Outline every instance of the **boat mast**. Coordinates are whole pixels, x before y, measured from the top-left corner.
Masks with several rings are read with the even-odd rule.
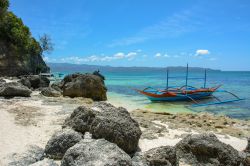
[[[185,87],[186,85],[186,89],[187,91],[188,81],[188,67],[189,69],[188,64],[187,62],[186,75],[186,83]]]
[[[207,74],[207,69],[205,69],[204,84],[204,89],[206,86]]]
[[[169,80],[169,70],[167,66],[167,80],[166,89],[168,92]]]

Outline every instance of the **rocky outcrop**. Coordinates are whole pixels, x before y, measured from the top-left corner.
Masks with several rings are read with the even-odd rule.
[[[54,159],[62,159],[63,157],[63,156],[68,149],[73,146],[81,140],[82,140],[82,134],[79,133],[71,129],[65,129],[55,133],[50,139],[47,144],[45,148],[45,153],[47,157]]]
[[[132,166],[149,166],[149,163],[144,156],[143,153],[139,152],[137,152],[133,155],[132,160]]]
[[[4,163],[4,165],[13,166],[27,166],[37,162],[43,159],[44,155],[44,150],[41,148],[35,145],[30,145],[32,146],[29,146],[27,151],[23,153],[19,154],[15,153],[10,156]]]
[[[100,101],[107,100],[107,98],[106,94],[107,88],[105,87],[103,79],[101,77],[91,74],[72,74],[67,76],[62,80],[62,84],[63,96],[76,97],[80,97],[91,98],[96,101]]]
[[[7,82],[3,79],[1,77],[0,80],[0,86],[4,84],[5,83]]]
[[[57,163],[56,164],[54,160],[45,158],[45,159],[42,160],[28,166],[59,166]]]
[[[24,97],[30,97],[30,95],[32,92],[30,89],[23,85],[19,83],[15,82],[11,82],[9,83],[5,83],[0,86],[0,96],[7,97],[13,97],[17,96]]]
[[[62,88],[63,86],[62,82],[54,82],[51,84],[51,88],[52,88],[58,91],[62,92]]]
[[[134,153],[137,149],[139,139],[141,134],[141,129],[140,131],[139,124],[133,119],[132,119],[129,113],[126,109],[121,107],[117,108],[110,104],[103,102],[98,102],[91,108],[86,107],[82,106],[75,109],[69,118],[65,122],[64,126],[69,126],[78,131],[84,134],[87,131],[91,133],[93,138],[104,138],[109,141],[116,144],[127,153]]]
[[[60,97],[61,96],[61,92],[56,90],[55,89],[51,87],[46,87],[48,88],[44,88],[41,90],[41,94],[48,97]]]
[[[132,164],[130,156],[123,151],[115,144],[109,142],[103,139],[97,139],[99,140],[94,140],[82,141],[67,150],[62,160],[61,166],[101,166],[105,165],[114,166],[131,166]]]
[[[229,145],[220,142],[214,134],[196,134],[194,135],[189,135],[180,141],[176,146],[176,152],[179,161],[181,160],[189,164],[194,166],[198,166],[202,165],[204,166],[208,165],[233,166],[239,166],[242,162],[240,157],[238,151]]]
[[[177,165],[177,160],[176,151],[174,147],[166,146],[161,146],[163,147],[154,148],[144,153],[144,158],[146,159],[150,166],[162,165],[167,166],[173,166]]]
[[[246,149],[244,151],[248,153],[250,153],[250,137],[246,140],[248,140],[248,143]]]
[[[18,81],[29,88],[36,89],[45,87],[49,87],[50,81],[47,77],[42,77],[38,75],[32,75],[28,76],[22,76],[20,80]]]

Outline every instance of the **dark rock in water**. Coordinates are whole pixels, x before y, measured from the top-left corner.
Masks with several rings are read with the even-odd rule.
[[[30,76],[25,76],[21,77],[20,81],[18,82],[20,82],[24,85],[30,88],[36,89],[45,87],[49,87],[50,81],[47,77],[42,77],[38,75],[28,75]]]
[[[62,85],[63,95],[63,96],[76,97],[82,97],[91,98],[96,101],[100,101],[107,100],[107,98],[106,93],[107,89],[104,84],[103,80],[98,76],[91,74],[73,74],[66,76],[62,81],[63,87]]]
[[[150,166],[149,162],[148,162],[142,153],[138,152],[137,152],[133,155],[132,160],[132,166]]]
[[[84,133],[88,131],[91,133],[93,138],[104,138],[109,141],[116,144],[127,153],[133,153],[137,150],[138,144],[139,139],[141,135],[141,131],[137,122],[133,119],[131,117],[129,113],[126,109],[121,107],[117,108],[110,104],[103,102],[98,102],[91,108],[86,107],[82,106],[75,109],[69,118],[65,122],[64,126],[69,126],[78,131]]]
[[[132,164],[130,156],[127,154],[122,150],[115,144],[109,142],[103,139],[97,139],[99,140],[94,140],[82,141],[67,150],[62,160],[61,166],[105,166],[103,165],[112,166],[131,166]]]
[[[44,155],[44,150],[41,148],[35,145],[30,145],[27,151],[21,154],[17,154],[15,153],[8,158],[9,162],[5,164],[7,165],[10,166],[27,166],[31,164],[35,163],[43,159]]]
[[[181,160],[193,166],[209,166],[213,165],[224,166],[240,166],[240,165],[242,161],[240,156],[239,155],[238,151],[229,145],[220,142],[214,134],[197,134],[195,135],[189,135],[179,142],[176,146],[176,151],[178,158],[179,162]]]
[[[24,97],[30,97],[30,95],[32,92],[30,89],[20,83],[15,82],[11,82],[9,83],[5,83],[0,86],[0,96],[7,97],[13,97],[17,96]]]
[[[45,159],[42,160],[28,166],[59,166],[57,163],[56,164],[54,160],[45,158]]]
[[[163,146],[159,147],[151,149],[144,153],[144,157],[150,164],[148,165],[157,166],[173,166],[177,165],[177,160],[176,151],[174,147],[166,146]]]
[[[49,87],[45,87],[47,88],[43,88],[41,91],[41,94],[48,97],[60,97],[61,96],[61,92],[54,89],[55,88]]]
[[[50,139],[47,144],[45,148],[45,153],[47,157],[54,159],[62,159],[65,153],[69,148],[73,146],[81,140],[82,140],[82,134],[79,133],[71,129],[64,129],[64,130],[56,132]]]

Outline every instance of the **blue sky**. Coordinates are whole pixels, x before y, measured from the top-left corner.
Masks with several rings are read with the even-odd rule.
[[[45,55],[45,60],[49,62],[60,62],[119,66],[184,66],[187,62],[192,66],[208,67],[225,70],[250,70],[250,0],[125,0],[121,1],[115,0],[48,0],[10,0],[10,10],[14,12],[17,16],[21,17],[25,24],[30,28],[32,35],[36,37],[45,33],[50,35],[55,45],[54,50],[51,54]]]

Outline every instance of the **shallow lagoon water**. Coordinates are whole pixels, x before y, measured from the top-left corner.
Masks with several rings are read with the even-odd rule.
[[[137,72],[133,71],[123,72],[115,72],[103,72],[106,78],[105,83],[108,88],[108,101],[118,106],[122,106],[130,110],[138,109],[143,109],[151,111],[158,111],[174,113],[181,112],[208,112],[212,113],[225,115],[236,118],[243,119],[250,119],[250,72],[231,72],[211,71],[207,73],[207,87],[222,85],[221,89],[227,90],[232,92],[236,94],[241,98],[245,98],[247,100],[231,103],[202,107],[195,108],[189,107],[193,102],[151,102],[145,97],[137,93],[132,88],[143,89],[149,86],[156,88],[166,88],[166,72],[148,72],[141,71]],[[173,86],[181,86],[185,84],[185,78],[177,78],[169,81],[169,84]],[[202,80],[189,80],[188,84],[193,86],[200,87],[204,85]],[[201,72],[190,72],[189,77],[199,77],[203,78],[205,73]],[[231,99],[234,97],[227,94],[223,94],[217,93],[214,95],[223,99]],[[185,76],[185,72],[172,72],[171,75],[178,76]],[[216,101],[211,99],[199,102],[207,102]],[[64,72],[68,74],[72,72]]]

